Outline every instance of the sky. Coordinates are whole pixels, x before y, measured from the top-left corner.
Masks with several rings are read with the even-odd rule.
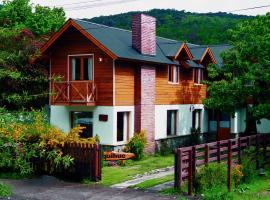
[[[187,0],[189,1],[183,0],[31,0],[32,3],[37,4],[44,6],[55,7],[62,6],[66,12],[67,18],[88,18],[97,17],[103,15],[109,15],[123,13],[131,11],[144,11],[156,8],[163,9],[169,9],[184,10],[192,12],[198,12],[202,13],[209,12],[228,12],[233,11],[234,14],[257,15],[261,15],[266,13],[270,11],[270,0]],[[236,10],[254,7],[258,7],[259,6],[268,6],[268,7],[256,9],[241,11],[236,11]]]

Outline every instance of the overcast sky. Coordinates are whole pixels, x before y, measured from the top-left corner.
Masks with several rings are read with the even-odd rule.
[[[184,10],[194,12],[217,12],[221,11],[223,12],[234,11],[235,14],[240,14],[253,15],[264,14],[270,11],[270,0],[187,0],[189,1],[183,0],[76,0],[31,0],[32,3],[50,7],[57,6],[63,6],[66,12],[67,17],[78,18],[90,18],[99,16],[104,15],[108,15],[128,12],[129,11],[142,11],[149,10],[155,8],[173,8],[179,10]],[[265,6],[269,5],[268,7],[243,11],[235,11],[236,10],[253,7],[261,6]]]

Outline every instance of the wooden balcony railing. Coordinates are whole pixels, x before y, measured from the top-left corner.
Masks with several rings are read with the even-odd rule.
[[[81,104],[85,104],[94,105],[97,99],[97,89],[95,83],[92,81],[59,81],[55,82],[52,82],[52,104]]]

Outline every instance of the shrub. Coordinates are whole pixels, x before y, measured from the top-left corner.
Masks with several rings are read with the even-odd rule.
[[[29,175],[34,172],[31,164],[33,160],[43,160],[46,162],[50,162],[51,169],[50,173],[71,167],[74,161],[72,157],[68,155],[64,155],[63,149],[65,148],[65,143],[77,142],[78,143],[88,143],[92,144],[96,142],[94,138],[81,138],[80,133],[84,127],[76,127],[71,130],[69,134],[65,134],[59,129],[48,124],[46,115],[42,112],[36,111],[28,112],[28,114],[24,112],[20,112],[13,115],[10,113],[5,113],[2,108],[1,110],[0,121],[0,171],[7,172],[16,172],[22,175]]]
[[[6,197],[10,196],[12,192],[11,193],[11,188],[7,185],[0,182],[0,197]]]
[[[134,153],[136,157],[134,158],[137,160],[139,160],[143,158],[144,154],[144,150],[146,143],[146,135],[145,131],[141,131],[140,133],[135,133],[133,137],[131,138],[129,142],[126,146],[126,151],[129,152]]]
[[[256,169],[255,152],[255,150],[251,148],[248,148],[244,150],[243,155],[241,161],[243,177],[241,180],[242,183],[249,183],[253,181],[258,175],[258,173]]]
[[[171,152],[172,154],[172,150],[170,149],[168,144],[166,140],[161,140],[160,143],[160,147],[159,151],[160,155],[165,156],[170,154]]]
[[[197,145],[201,143],[201,137],[200,139],[201,135],[201,129],[199,128],[191,128],[190,143],[190,145]]]
[[[199,194],[202,193],[213,190],[217,188],[222,188],[225,186],[226,188],[227,176],[227,172],[226,165],[221,163],[211,163],[206,166],[202,167],[196,175],[194,179],[194,187],[195,193]]]

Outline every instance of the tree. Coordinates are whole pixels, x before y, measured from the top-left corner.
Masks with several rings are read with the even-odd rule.
[[[62,26],[65,20],[65,15],[62,9],[55,8],[51,9],[47,7],[37,6],[33,7],[33,5],[29,3],[29,0],[14,0],[12,1],[5,1],[3,7],[0,11],[0,95],[0,107],[5,107],[10,110],[18,110],[23,108],[27,109],[34,108],[39,108],[43,106],[47,103],[49,98],[48,89],[49,89],[48,70],[40,58],[39,48],[44,44],[51,34]],[[40,62],[34,62],[38,60]]]
[[[204,103],[207,108],[215,109],[224,111],[233,115],[237,108],[247,108],[246,133],[251,132],[256,132],[256,122],[259,123],[262,118],[270,119],[270,33],[270,12],[263,16],[258,16],[254,19],[240,23],[234,30],[230,30],[230,37],[233,47],[228,51],[222,54],[223,61],[224,63],[222,67],[215,65],[208,66],[209,72],[208,90],[209,94],[208,98],[204,100]]]

